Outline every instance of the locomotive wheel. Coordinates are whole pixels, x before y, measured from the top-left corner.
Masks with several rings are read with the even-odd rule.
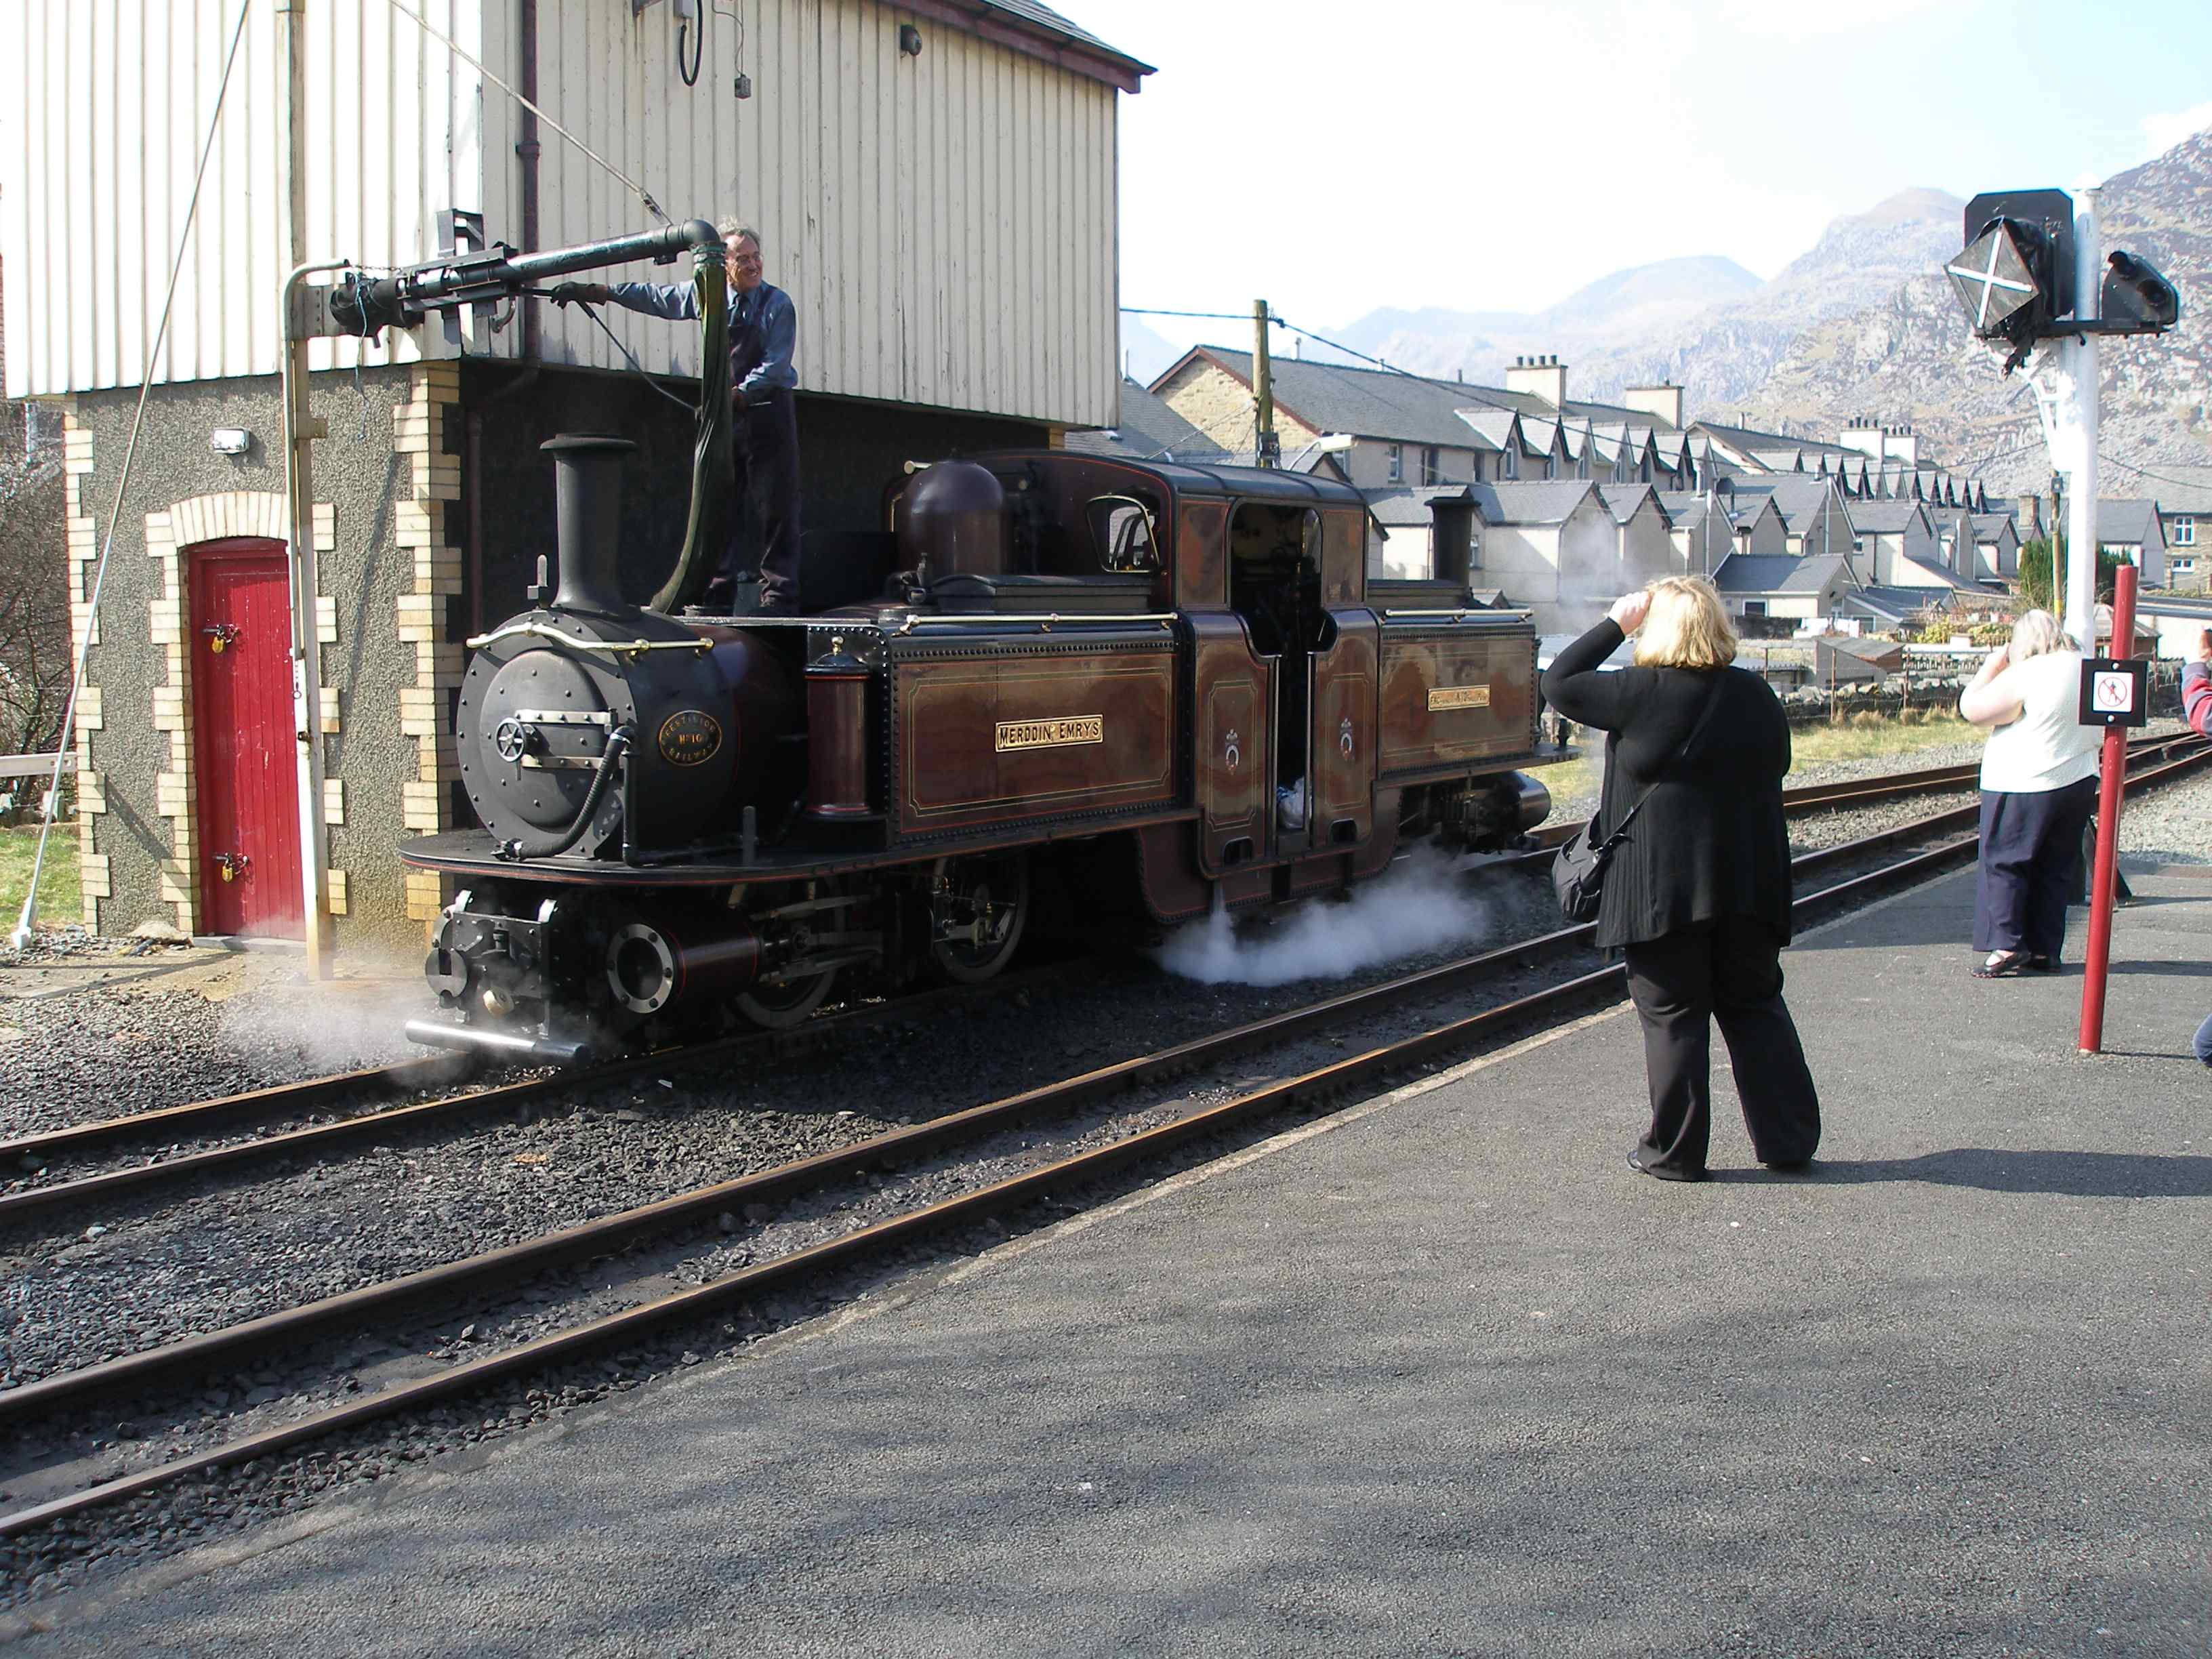
[[[1028,859],[1019,850],[944,860],[937,866],[931,902],[933,932],[939,917],[957,927],[973,928],[981,920],[982,938],[933,939],[928,948],[931,966],[941,977],[958,984],[977,984],[994,977],[1011,960],[1024,933],[1030,907]]]
[[[839,976],[840,969],[834,966],[821,972],[774,984],[758,984],[731,999],[730,1006],[744,1022],[763,1030],[787,1030],[804,1023],[822,1005]],[[834,877],[813,881],[748,890],[757,915],[773,913],[780,904],[836,893],[840,884]]]
[[[752,1025],[767,1030],[781,1030],[797,1026],[809,1018],[825,999],[839,972],[834,968],[817,975],[776,986],[761,986],[736,996],[732,1005],[741,1018]]]

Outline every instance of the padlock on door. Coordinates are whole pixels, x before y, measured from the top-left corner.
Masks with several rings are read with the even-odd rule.
[[[222,654],[238,637],[240,630],[234,623],[218,623],[207,625],[203,629],[203,633],[210,636],[210,648],[212,654]]]
[[[225,853],[214,855],[214,862],[222,882],[229,884],[243,878],[250,868],[250,858],[246,855]]]

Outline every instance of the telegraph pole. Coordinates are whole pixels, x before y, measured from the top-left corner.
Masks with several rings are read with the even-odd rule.
[[[2050,603],[2052,612],[2063,617],[2065,607],[2063,577],[2063,548],[2061,531],[2063,495],[2060,473],[2053,471],[2050,489],[2051,511],[2046,538],[2050,559]]]
[[[1270,320],[1268,304],[1263,298],[1254,301],[1255,342],[1253,385],[1255,404],[1255,462],[1263,468],[1279,465],[1279,440],[1275,431],[1268,331]]]

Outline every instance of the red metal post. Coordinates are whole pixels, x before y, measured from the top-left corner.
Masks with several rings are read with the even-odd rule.
[[[2078,1046],[2083,1054],[2100,1053],[2109,963],[2118,827],[2124,779],[2126,728],[2116,725],[2106,727],[2102,747],[2098,824],[2089,921],[2089,931]],[[2114,574],[2112,654],[2117,658],[2133,657],[2137,572],[2132,565],[2123,563]]]

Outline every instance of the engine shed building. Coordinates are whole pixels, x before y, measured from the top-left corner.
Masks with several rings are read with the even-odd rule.
[[[738,216],[761,233],[767,277],[796,302],[805,559],[881,521],[884,488],[907,460],[1004,446],[1056,446],[1068,429],[1112,427],[1117,414],[1117,103],[1150,70],[1033,0],[732,0],[679,30],[676,8],[612,0],[441,0],[410,11],[370,0],[251,7],[228,90],[218,95],[237,0],[104,0],[96,5],[15,7],[0,29],[12,65],[0,115],[0,258],[5,264],[6,393],[57,405],[64,419],[70,591],[89,669],[76,723],[84,922],[95,930],[299,936],[305,928],[290,684],[279,292],[295,264],[344,258],[373,272],[430,260],[449,244],[447,210],[481,215],[485,238],[525,249],[571,246],[653,228],[632,179],[674,220]],[[513,611],[552,542],[551,466],[537,446],[562,430],[615,432],[636,441],[623,502],[626,593],[655,588],[684,538],[693,416],[641,377],[587,313],[528,301],[465,322],[312,345],[313,468],[324,866],[318,889],[338,951],[411,951],[450,893],[450,878],[401,870],[395,843],[460,821],[451,716],[468,637]],[[688,404],[699,331],[610,308],[607,329]],[[216,135],[161,354],[146,368],[210,125]],[[143,380],[150,386],[127,489],[110,520]],[[604,280],[689,281],[689,265],[591,272]],[[303,61],[286,98],[284,19],[304,28]],[[489,77],[528,94],[578,141],[564,141]],[[90,605],[100,550],[112,544],[96,617]]]

